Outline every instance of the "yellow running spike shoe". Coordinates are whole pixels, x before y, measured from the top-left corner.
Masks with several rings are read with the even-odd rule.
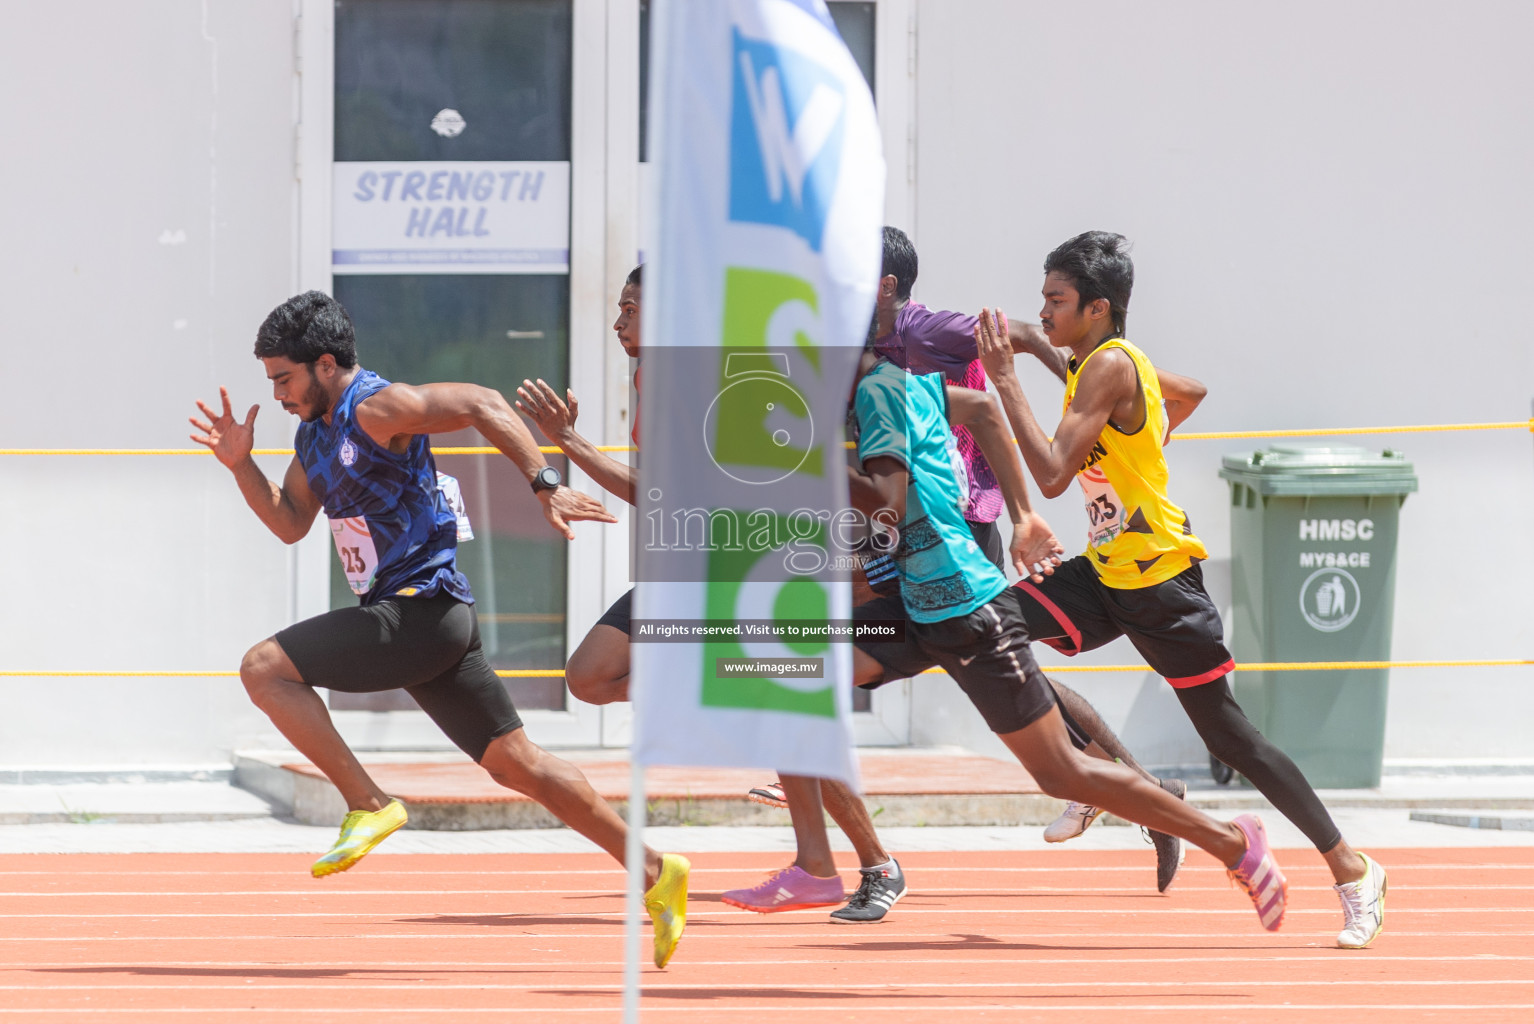
[[[338,838],[332,849],[312,865],[311,872],[314,878],[322,877],[347,870],[395,831],[407,823],[408,818],[405,807],[395,798],[379,811],[371,812],[358,810],[349,812],[343,820]]]
[[[663,854],[661,871],[657,881],[644,896],[645,906],[654,924],[654,963],[660,969],[667,965],[684,931],[686,919],[687,887],[690,863],[684,856],[673,854]]]

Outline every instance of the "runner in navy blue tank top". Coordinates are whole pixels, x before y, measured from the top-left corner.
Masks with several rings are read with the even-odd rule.
[[[367,539],[369,558],[352,546],[341,546],[344,566],[367,605],[386,595],[430,597],[443,592],[469,604],[473,599],[467,579],[454,568],[458,522],[440,488],[427,434],[412,435],[403,454],[378,445],[355,421],[357,405],[391,384],[375,373],[359,367],[327,418],[300,424],[295,441],[297,459],[302,463],[310,489],[319,497],[338,537],[348,532]]]
[[[357,606],[332,611],[286,628],[247,651],[239,671],[249,695],[287,739],[333,782],[350,808],[335,846],[312,867],[316,877],[346,870],[406,821],[405,808],[378,788],[339,735],[315,687],[354,692],[405,689],[454,742],[504,786],[526,794],[623,863],[627,828],[576,768],[531,743],[501,682],[483,655],[469,583],[456,567],[457,519],[440,487],[427,435],[474,427],[524,472],[552,526],[573,540],[570,521],[616,521],[597,500],[564,487],[523,423],[498,391],[456,382],[415,386],[389,382],[357,365],[352,323],[334,298],[312,290],[276,307],[259,328],[255,348],[283,408],[301,418],[295,455],[280,486],[269,480],[251,458],[257,405],[239,423],[223,388],[221,413],[199,402],[193,440],[206,446],[232,471],[248,504],[270,531],[289,544],[305,537],[323,506]],[[687,860],[646,849],[647,909],[655,923],[655,963],[668,961],[685,926]]]

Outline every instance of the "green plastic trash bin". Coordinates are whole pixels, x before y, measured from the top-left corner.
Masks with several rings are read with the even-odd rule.
[[[1418,480],[1404,456],[1388,449],[1377,454],[1358,447],[1310,447],[1275,445],[1267,450],[1226,455],[1219,475],[1230,482],[1234,615],[1230,626],[1231,648],[1237,662],[1382,661],[1390,657],[1399,512],[1407,494],[1417,490]],[[1361,670],[1248,671],[1235,673],[1234,695],[1255,726],[1297,762],[1313,786],[1320,788],[1377,787],[1381,775],[1389,670]]]

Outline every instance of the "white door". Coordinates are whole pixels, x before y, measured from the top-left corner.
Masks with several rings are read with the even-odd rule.
[[[633,264],[643,261],[649,229],[642,197],[652,186],[643,113],[648,67],[649,0],[609,0],[606,34],[607,183],[607,295],[610,307]],[[914,148],[909,147],[913,33],[911,0],[878,0],[874,2],[832,2],[827,5],[851,51],[875,90],[889,171],[886,202],[888,221],[909,228],[911,169],[907,166]],[[904,745],[910,741],[910,680],[854,693],[854,731],[858,745]],[[604,361],[609,430],[607,436],[622,444],[627,437],[630,367],[616,345],[609,345]],[[608,598],[616,598],[628,584],[627,533],[609,542],[606,573]],[[632,714],[627,705],[610,705],[602,709],[602,744],[626,746],[631,738]]]
[[[570,212],[580,207],[582,160],[574,111],[577,7],[589,11],[593,0],[303,0],[299,32],[302,113],[299,140],[302,287],[327,289],[346,306],[356,325],[360,363],[388,378],[420,383],[463,380],[494,387],[512,399],[523,377],[582,387],[571,339],[591,318],[576,312],[591,300],[603,253],[585,242]],[[519,470],[500,455],[438,455],[438,469],[459,479],[476,538],[460,545],[458,563],[475,591],[482,644],[496,669],[560,671],[600,597],[578,583],[600,573],[603,544],[599,527],[577,528],[578,541],[569,544],[549,527]],[[444,747],[448,742],[402,692],[329,697],[344,736],[363,749]],[[507,679],[507,686],[533,737],[546,745],[596,745],[600,740],[600,712],[570,699],[560,677]],[[338,571],[321,588],[326,556],[305,548],[297,574],[306,608],[338,606],[353,601]],[[476,431],[435,437],[434,446],[485,444]],[[549,456],[550,463],[569,475],[563,457]]]

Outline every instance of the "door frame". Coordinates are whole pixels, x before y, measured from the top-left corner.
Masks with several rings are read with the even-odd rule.
[[[639,0],[572,0],[571,188],[569,350],[570,387],[578,395],[601,395],[582,409],[583,433],[615,445],[629,442],[631,364],[611,336],[610,321],[616,297],[638,256],[641,194],[638,152]],[[331,193],[334,156],[334,0],[295,0],[295,290],[333,291]],[[885,220],[914,232],[916,20],[915,0],[876,0],[875,90],[887,168]],[[606,607],[631,587],[627,503],[607,495],[572,465],[571,485],[602,498],[621,524],[602,528],[577,526],[567,561],[566,646],[572,652]],[[540,744],[557,747],[623,746],[629,742],[633,714],[625,703],[596,708],[567,693],[566,711],[528,710],[521,715]],[[451,745],[421,711],[333,711],[341,735],[357,749],[442,749]],[[314,531],[290,550],[290,617],[295,621],[328,611],[331,561],[324,531]],[[873,691],[871,712],[854,714],[854,732],[859,745],[903,745],[910,742],[910,680]]]
[[[639,0],[576,0],[576,4],[606,5],[605,113],[606,117],[606,290],[595,308],[610,310],[640,251],[644,186],[653,184],[639,163],[638,94],[640,35]],[[885,220],[914,232],[915,147],[914,142],[915,0],[875,0],[875,94],[887,168]],[[909,745],[911,734],[911,680],[903,680],[872,691],[870,711],[853,714],[854,739],[861,746]],[[628,443],[631,366],[615,343],[603,349],[605,418],[602,435],[615,444]],[[630,587],[627,525],[624,529],[604,531],[608,538],[603,593],[609,602]],[[627,746],[632,736],[632,710],[626,703],[602,708],[601,742],[606,746]],[[627,523],[628,504],[609,501],[608,507]]]
[[[572,0],[571,222],[569,338],[571,386],[579,395],[601,391],[602,368],[575,356],[583,339],[602,328],[603,248],[602,93],[591,89],[592,76],[601,72],[606,46],[603,0]],[[317,289],[332,294],[332,187],[334,156],[334,108],[335,25],[333,0],[295,0],[295,129],[294,142],[295,290]],[[358,750],[451,750],[452,744],[421,711],[332,711],[336,726],[349,745]],[[331,561],[325,530],[314,530],[290,550],[291,616],[294,621],[328,611]],[[519,710],[525,725],[542,746],[593,747],[601,744],[601,709],[575,700],[567,694],[566,710]],[[574,581],[603,574],[605,528],[578,525],[567,559],[567,580]],[[571,651],[605,606],[593,587],[566,586],[566,644]],[[571,483],[591,494],[596,489],[572,468]],[[596,409],[583,410],[583,422],[601,420]]]

